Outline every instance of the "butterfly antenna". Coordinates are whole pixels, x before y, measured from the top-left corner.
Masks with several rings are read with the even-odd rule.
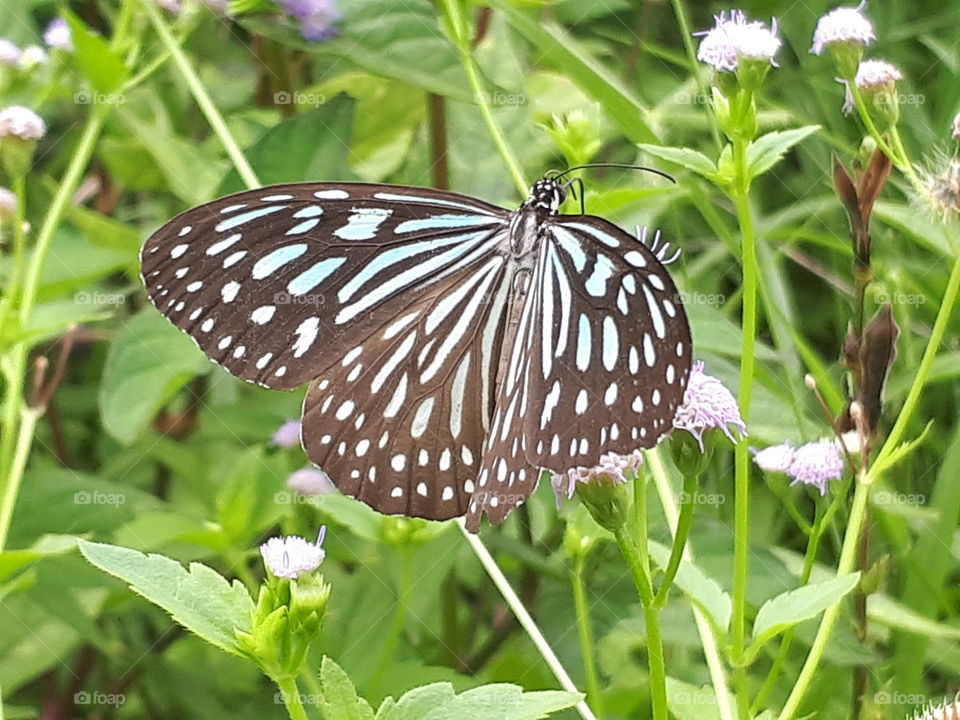
[[[554,179],[558,179],[574,171],[582,169],[601,168],[612,168],[629,169],[650,172],[665,178],[676,184],[676,180],[672,175],[653,167],[639,165],[615,163],[590,163],[572,167],[561,171],[551,170],[546,175]]]

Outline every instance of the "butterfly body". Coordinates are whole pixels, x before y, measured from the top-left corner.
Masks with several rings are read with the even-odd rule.
[[[276,389],[291,389],[310,382],[303,409],[303,443],[309,457],[344,491],[383,511],[441,520],[466,514],[472,530],[484,512],[496,523],[534,490],[541,468],[561,472],[573,467],[595,465],[602,454],[651,447],[667,430],[683,394],[692,354],[687,320],[673,283],[655,254],[637,239],[600,218],[556,214],[565,194],[560,183],[546,178],[535,184],[522,208],[512,212],[457,193],[408,187],[357,183],[302,183],[247,191],[186,211],[156,232],[143,247],[141,271],[151,299],[170,320],[193,337],[208,356],[242,378]]]

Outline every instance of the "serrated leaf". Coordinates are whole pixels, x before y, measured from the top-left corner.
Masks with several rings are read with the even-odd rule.
[[[190,563],[189,570],[173,559],[157,554],[146,555],[137,551],[117,546],[80,540],[78,544],[81,552],[90,563],[102,570],[128,583],[133,591],[167,611],[173,619],[208,642],[229,653],[244,656],[235,642],[235,631],[251,632],[251,615],[255,607],[249,593],[239,581],[230,582],[211,568],[199,563]]]
[[[776,131],[768,133],[751,142],[747,151],[747,165],[750,178],[754,178],[766,172],[779,162],[790,148],[820,129],[820,125],[814,125],[783,131]]]
[[[919,436],[911,440],[903,442],[895,448],[875,465],[872,471],[877,476],[888,470],[893,466],[902,460],[915,450],[923,441],[933,426],[934,421],[930,420],[927,424]]]
[[[435,683],[414,689],[406,693],[395,703],[391,698],[384,702],[377,715],[377,720],[462,720],[466,718],[473,720],[537,720],[548,717],[550,713],[573,707],[584,697],[580,694],[561,691],[545,691],[525,692],[520,686],[502,683],[486,685],[471,689],[457,695],[450,683]]]
[[[70,27],[72,41],[74,46],[72,54],[80,70],[96,93],[109,94],[118,89],[129,72],[121,55],[113,51],[105,40],[91,31],[76,15],[67,10],[63,14]],[[75,98],[80,103],[100,102],[100,98],[90,96],[80,91]]]
[[[732,602],[729,594],[724,591],[719,584],[694,564],[683,560],[678,569],[674,583],[693,602],[703,611],[709,620],[721,634],[725,634],[728,628],[732,612]],[[659,543],[651,541],[649,545],[650,557],[662,568],[666,567],[670,556],[670,549]]]
[[[657,157],[679,165],[712,180],[717,177],[717,166],[705,155],[690,148],[683,148],[645,144],[639,144],[641,149]]]
[[[193,377],[209,369],[209,363],[190,338],[178,330],[152,309],[148,308],[128,321],[114,338],[109,349],[99,393],[100,414],[105,430],[121,443],[130,444],[139,436],[162,406]]]
[[[816,617],[825,610],[838,602],[855,588],[859,582],[860,572],[855,572],[785,592],[769,600],[760,608],[754,625],[753,642],[754,646],[759,647],[774,636],[799,623]]]
[[[373,710],[365,700],[358,697],[354,684],[344,670],[329,657],[324,656],[321,666],[320,676],[323,692],[323,701],[319,704],[324,717],[346,720],[373,720],[374,716]]]

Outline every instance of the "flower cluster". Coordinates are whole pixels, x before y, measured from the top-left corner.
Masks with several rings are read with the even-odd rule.
[[[45,44],[51,48],[69,51],[73,50],[72,34],[69,26],[63,18],[57,17],[49,24],[44,32],[43,37]]]
[[[747,428],[743,421],[736,401],[732,394],[718,378],[708,375],[704,371],[704,362],[698,361],[693,365],[685,392],[683,404],[678,408],[673,421],[674,428],[687,431],[696,439],[701,451],[703,451],[703,432],[712,429],[721,429],[733,443],[737,439],[730,429],[730,425],[742,434],[746,434]]]
[[[311,42],[317,42],[330,39],[338,33],[335,25],[342,17],[333,0],[280,0],[280,5],[285,12],[298,20],[302,37]]]
[[[297,420],[288,420],[277,429],[272,438],[272,442],[279,447],[284,448],[293,448],[299,446],[302,427],[301,421]]]
[[[698,34],[703,36],[697,54],[698,59],[710,65],[719,71],[734,72],[738,70],[741,59],[764,61],[775,65],[774,58],[782,42],[777,36],[777,28],[775,19],[770,28],[758,21],[749,21],[746,15],[740,10],[732,10],[729,15],[723,11],[715,17],[715,28]]]
[[[628,480],[627,473],[636,471],[643,464],[643,457],[641,451],[635,451],[627,455],[621,455],[614,453],[607,453],[601,456],[599,464],[593,468],[578,467],[553,476],[552,483],[559,508],[564,499],[571,499],[580,484],[611,485],[624,483]]]
[[[811,52],[819,56],[831,46],[842,45],[869,46],[876,38],[872,23],[861,13],[861,7],[838,7],[820,18],[816,27]]]
[[[43,120],[34,112],[28,108],[14,105],[4,108],[0,113],[0,138],[7,137],[14,137],[23,140],[37,140],[42,139],[46,132],[46,126]]]
[[[322,495],[330,493],[334,490],[334,486],[328,475],[324,471],[317,468],[309,467],[304,467],[290,474],[287,479],[286,483],[287,487],[296,492],[306,495]]]
[[[825,495],[829,483],[842,477],[844,470],[844,463],[840,444],[837,440],[823,439],[795,447],[788,443],[769,447],[757,452],[754,457],[754,462],[764,471],[785,473],[792,478],[791,485],[802,484],[813,486],[819,489],[821,495]]]

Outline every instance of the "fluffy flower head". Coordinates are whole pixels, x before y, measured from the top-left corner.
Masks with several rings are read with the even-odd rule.
[[[755,463],[762,469],[769,472],[787,472],[794,458],[795,449],[789,442],[784,444],[768,447],[755,453],[754,458]]]
[[[829,483],[842,477],[844,470],[844,463],[839,442],[834,439],[823,439],[794,448],[788,443],[770,447],[756,453],[754,459],[758,466],[769,472],[783,472],[792,478],[791,486],[799,483],[813,486],[819,489],[821,495],[825,495]]]
[[[46,51],[38,45],[29,45],[22,50],[19,61],[20,68],[24,70],[29,70],[46,62],[48,58]]]
[[[742,58],[768,61],[774,64],[774,57],[782,42],[777,36],[776,20],[768,29],[764,23],[757,21],[749,21],[745,13],[739,10],[734,10],[728,15],[724,11],[715,17],[715,27],[703,34],[697,54],[698,59],[721,71],[732,72],[736,71]]]
[[[639,450],[627,455],[621,455],[614,453],[608,453],[601,456],[599,464],[593,468],[578,467],[553,476],[552,483],[559,507],[564,499],[568,499],[573,496],[579,484],[622,484],[628,480],[627,473],[637,470],[643,463],[643,455]]]
[[[952,123],[951,132],[953,139],[960,142],[960,112],[954,118]]]
[[[15,66],[19,64],[21,58],[22,52],[18,46],[6,38],[0,38],[0,65]]]
[[[72,35],[68,24],[63,18],[57,17],[47,27],[43,35],[44,42],[50,47],[69,51],[73,50]]]
[[[334,25],[342,16],[333,0],[280,0],[282,9],[299,20],[301,33],[304,38],[311,42],[317,42],[329,39],[337,34],[337,30]]]
[[[326,528],[322,526],[316,543],[312,543],[299,536],[273,537],[259,547],[266,567],[271,574],[280,578],[295,579],[303,575],[308,574],[317,569],[325,557],[325,552],[322,547],[326,532]]]
[[[39,140],[45,135],[46,131],[45,123],[38,115],[28,108],[20,106],[10,106],[0,111],[0,137],[11,136],[24,140]]]
[[[901,71],[891,63],[881,60],[870,59],[861,62],[856,75],[855,82],[860,90],[877,90],[892,89],[897,82],[903,79]]]
[[[321,495],[330,493],[334,490],[334,486],[326,473],[317,468],[306,467],[298,470],[290,474],[287,479],[286,484],[290,489],[305,495]]]
[[[673,421],[674,428],[689,431],[697,440],[703,452],[703,432],[712,429],[721,429],[733,443],[737,439],[730,429],[730,425],[742,434],[746,434],[747,428],[742,419],[736,400],[730,391],[717,378],[706,374],[703,369],[705,364],[701,361],[697,361],[692,368],[685,391],[683,404],[678,408]]]
[[[17,196],[10,190],[4,187],[0,187],[0,220],[8,220],[12,219],[16,216],[17,204]]]
[[[813,45],[811,50],[813,54],[821,55],[826,48],[835,43],[841,43],[864,46],[870,45],[876,38],[872,23],[861,13],[861,7],[846,7],[839,7],[824,15],[819,20],[814,35]]]
[[[272,437],[272,442],[276,445],[283,448],[293,448],[299,446],[300,442],[301,426],[301,421],[297,420],[288,420],[281,425],[275,432]]]

